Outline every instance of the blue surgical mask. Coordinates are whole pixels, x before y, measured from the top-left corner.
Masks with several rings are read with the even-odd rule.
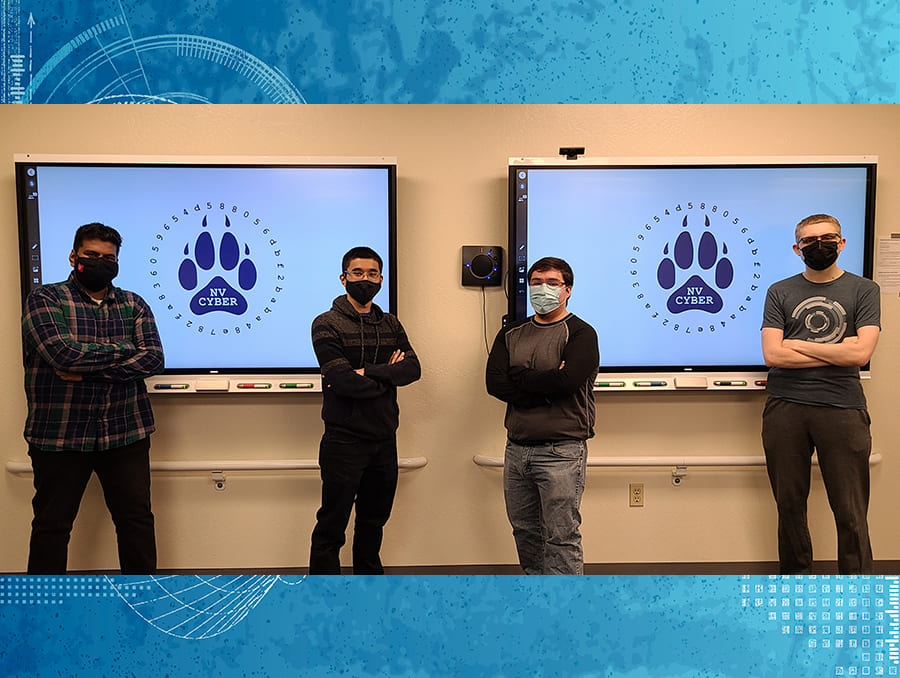
[[[559,298],[563,287],[552,287],[546,284],[543,284],[529,287],[529,291],[530,301],[534,309],[538,314],[543,315],[549,314],[555,310],[560,306],[560,302]]]

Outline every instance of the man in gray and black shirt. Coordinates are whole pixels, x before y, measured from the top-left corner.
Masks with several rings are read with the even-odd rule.
[[[593,437],[595,416],[593,385],[600,364],[596,331],[589,325],[566,309],[573,284],[573,269],[562,259],[548,257],[536,261],[528,271],[530,299],[536,315],[512,324],[498,333],[487,363],[486,382],[488,393],[507,403],[505,422],[508,434],[504,466],[504,494],[521,566],[527,574],[582,574],[583,568],[580,504],[584,486],[587,454],[586,440]]]

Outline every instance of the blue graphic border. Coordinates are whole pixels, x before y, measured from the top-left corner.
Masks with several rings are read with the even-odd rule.
[[[735,677],[782,675],[823,676],[898,674],[897,637],[898,577],[786,576],[613,576],[548,578],[515,576],[282,577],[262,575],[141,577],[0,577],[0,625],[5,641],[0,648],[0,670],[4,676],[46,675],[64,667],[68,675],[165,675],[177,666],[179,676],[242,675],[349,676],[576,676],[613,678],[702,676]],[[172,600],[190,603],[180,609],[193,614],[230,615],[233,622],[220,632],[198,635],[171,633]]]
[[[526,3],[498,0],[412,2],[363,0],[345,3],[322,3],[299,0],[260,3],[109,0],[2,0],[2,57],[0,103],[832,103],[900,103],[899,0],[736,3],[633,0]]]

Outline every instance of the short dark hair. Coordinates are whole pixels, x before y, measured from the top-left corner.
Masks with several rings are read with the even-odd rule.
[[[562,275],[565,285],[571,287],[574,282],[574,275],[571,267],[567,262],[562,259],[553,257],[544,257],[533,263],[529,269],[527,275],[527,281],[530,282],[533,272],[543,272],[549,270],[558,270]]]
[[[343,257],[341,271],[346,271],[348,266],[353,259],[374,259],[378,264],[379,272],[383,271],[383,262],[379,254],[372,249],[366,246],[361,246],[350,249]]]
[[[77,252],[85,240],[98,240],[113,243],[116,247],[118,254],[122,241],[122,236],[113,228],[97,222],[93,222],[79,227],[76,232],[74,239],[73,250]]]

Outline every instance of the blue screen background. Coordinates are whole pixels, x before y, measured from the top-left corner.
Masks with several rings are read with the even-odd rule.
[[[168,369],[245,368],[318,368],[309,336],[312,318],[330,308],[332,299],[345,293],[339,279],[343,254],[357,244],[372,247],[385,261],[383,288],[374,301],[389,311],[389,189],[387,168],[213,167],[139,167],[41,166],[37,170],[42,282],[56,282],[67,278],[71,270],[68,259],[75,230],[81,224],[99,221],[117,229],[124,236],[120,254],[120,273],[114,284],[140,294],[153,309],[165,350]],[[200,315],[191,311],[190,300],[204,285],[219,275],[247,301],[247,310],[241,316],[217,309]],[[234,235],[241,249],[240,260],[250,260],[258,277],[251,289],[239,289],[236,267],[226,271],[221,259],[221,242],[226,231]],[[196,287],[186,290],[178,275],[184,260],[197,261],[197,238],[203,231],[211,234],[216,262],[208,271],[194,263],[199,276]]]
[[[828,213],[839,219],[847,244],[838,261],[842,268],[862,276],[865,249],[866,170],[862,168],[733,168],[527,169],[527,248],[529,265],[543,256],[559,256],[572,266],[576,279],[568,309],[589,322],[598,332],[602,367],[762,366],[760,330],[766,290],[771,283],[803,271],[803,261],[792,251],[795,224],[809,214]],[[703,307],[671,312],[668,300],[695,274],[722,299],[722,309],[714,313]],[[674,243],[681,232],[690,232],[693,261],[683,269],[676,264],[675,286],[663,289],[657,275],[662,260],[673,260]],[[714,266],[704,271],[696,251],[705,232],[711,233],[717,244]],[[716,267],[722,258],[730,262],[734,277],[725,287],[715,284]]]

